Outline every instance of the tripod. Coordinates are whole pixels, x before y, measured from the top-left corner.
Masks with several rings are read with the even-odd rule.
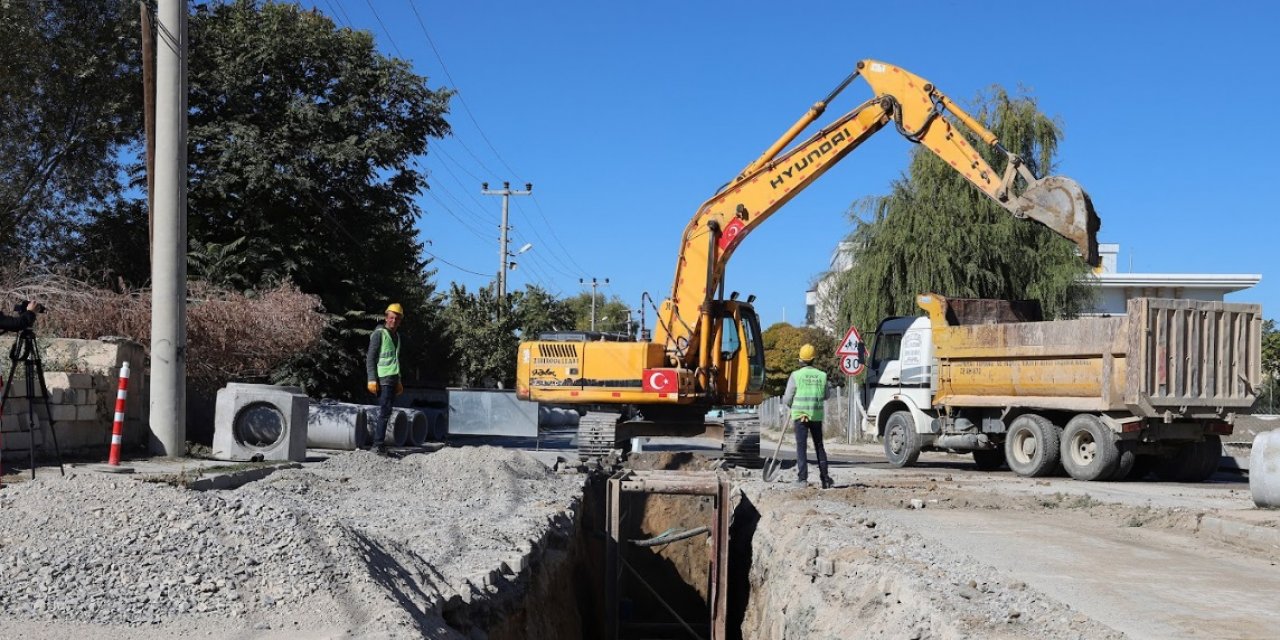
[[[37,419],[35,408],[37,399],[43,402],[48,423],[49,432],[52,438],[60,472],[65,475],[56,435],[56,431],[49,400],[50,396],[45,382],[43,365],[39,353],[34,333],[29,327],[20,331],[10,351],[11,368],[0,397],[0,416],[4,416],[4,408],[11,396],[13,379],[20,361],[23,365],[25,384],[25,396],[27,400],[27,416],[26,431],[30,434],[29,457],[32,479],[35,479],[35,458]],[[0,470],[3,463],[3,443],[0,441]],[[40,394],[36,395],[36,384],[38,380]]]

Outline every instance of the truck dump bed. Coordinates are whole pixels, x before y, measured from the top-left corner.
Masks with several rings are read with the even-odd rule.
[[[930,312],[936,358],[934,405],[1007,407],[1026,406],[1082,412],[1128,412],[1141,417],[1176,419],[1230,419],[1231,414],[1250,412],[1261,380],[1261,305],[1187,300],[1140,298],[1128,301],[1127,316],[1039,322],[1004,322],[958,326],[945,298],[933,295],[920,296],[920,306]]]

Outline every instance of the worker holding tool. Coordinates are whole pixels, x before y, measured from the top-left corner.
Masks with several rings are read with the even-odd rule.
[[[823,442],[822,422],[824,415],[824,402],[832,396],[832,390],[825,372],[813,366],[815,348],[809,343],[800,348],[799,359],[802,366],[790,375],[782,401],[784,405],[790,408],[790,417],[794,424],[796,443],[797,483],[807,485],[807,454],[806,439],[811,433],[817,455],[822,488],[831,488],[834,483],[828,472],[828,461]]]
[[[403,387],[400,381],[400,370],[399,355],[402,343],[398,330],[404,314],[402,306],[398,303],[392,303],[386,308],[384,320],[372,333],[366,359],[367,379],[367,387],[369,392],[378,396],[379,414],[375,425],[371,447],[378,455],[386,456],[386,447],[384,441],[394,398],[403,392]]]

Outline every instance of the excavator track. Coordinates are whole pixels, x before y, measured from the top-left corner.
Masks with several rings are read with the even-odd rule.
[[[611,412],[589,412],[580,418],[578,428],[578,450],[579,458],[584,461],[598,460],[602,461],[617,453],[622,448],[616,443],[617,425],[621,416],[617,413]]]
[[[724,417],[723,459],[737,466],[749,468],[761,468],[763,461],[760,454],[760,422],[758,417],[754,415],[728,415]]]

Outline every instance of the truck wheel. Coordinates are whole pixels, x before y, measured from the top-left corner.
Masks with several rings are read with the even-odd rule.
[[[1005,460],[1010,469],[1019,475],[1025,477],[1042,477],[1050,475],[1058,468],[1061,430],[1046,418],[1033,414],[1024,414],[1012,420],[1005,442]]]
[[[973,450],[973,455],[975,463],[978,469],[982,471],[993,471],[1003,467],[1005,460],[1005,455],[1003,451],[999,449],[989,449],[985,450]]]
[[[1061,445],[1062,462],[1068,473],[1074,479],[1084,481],[1107,480],[1114,476],[1120,465],[1120,452],[1114,433],[1095,416],[1087,414],[1078,414],[1070,420],[1064,430]]]
[[[1135,447],[1134,443],[1129,441],[1117,440],[1117,446],[1119,454],[1117,468],[1111,476],[1106,480],[1117,481],[1124,481],[1129,479],[1131,473],[1137,462],[1138,457],[1135,452]]]
[[[909,411],[899,411],[892,414],[886,424],[884,439],[884,448],[887,460],[892,466],[900,468],[912,465],[918,460],[922,447],[920,438],[915,428],[914,420]]]
[[[1216,435],[1207,435],[1203,441],[1182,445],[1173,456],[1160,460],[1156,466],[1155,473],[1161,480],[1177,482],[1202,482],[1210,478],[1217,470],[1222,453],[1221,438]]]

